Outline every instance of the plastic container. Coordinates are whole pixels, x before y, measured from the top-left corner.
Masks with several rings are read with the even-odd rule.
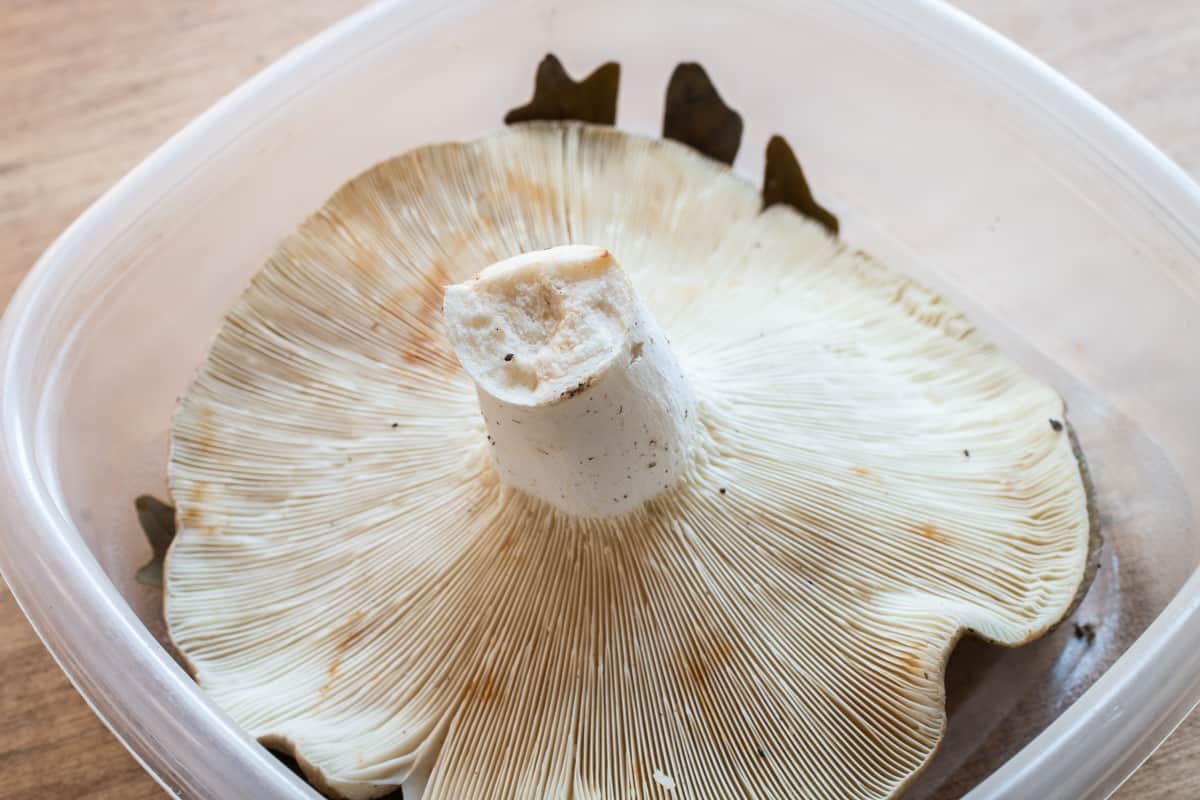
[[[551,50],[577,75],[615,58],[623,69],[618,122],[622,127],[657,134],[667,77],[678,61],[699,60],[747,123],[736,169],[757,182],[766,139],[777,131],[789,137],[818,196],[842,218],[844,238],[947,292],[1001,344],[1063,392],[1095,476],[1106,538],[1103,568],[1077,618],[1098,623],[1095,641],[1073,637],[1070,625],[1029,648],[1005,652],[966,641],[951,663],[948,739],[912,796],[957,796],[987,776],[970,797],[1067,798],[1104,796],[1133,771],[1200,698],[1200,406],[1200,190],[1138,135],[1068,82],[1005,40],[945,6],[913,0],[680,2],[518,0],[504,3],[415,1],[369,8],[299,48],[191,124],[103,197],[41,259],[6,313],[0,338],[2,467],[0,562],[5,578],[46,644],[94,709],[164,787],[178,796],[218,798],[310,798],[314,794],[213,707],[162,646],[157,592],[131,580],[148,553],[134,518],[131,499],[140,492],[163,492],[169,414],[227,307],[276,242],[354,173],[417,144],[475,135],[500,124],[504,111],[527,100],[536,63]]]

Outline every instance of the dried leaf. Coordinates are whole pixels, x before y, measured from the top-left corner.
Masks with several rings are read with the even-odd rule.
[[[135,499],[135,504],[138,520],[153,551],[153,558],[138,570],[136,577],[137,581],[146,585],[163,587],[163,567],[165,556],[176,533],[175,508],[149,495],[142,495]]]
[[[615,62],[606,62],[580,82],[574,81],[567,73],[559,60],[553,54],[547,54],[537,69],[533,98],[528,104],[511,110],[505,116],[505,124],[539,120],[576,120],[596,124],[613,125],[615,121],[621,67]]]
[[[743,128],[741,115],[725,104],[703,68],[698,63],[680,63],[674,70],[667,89],[662,134],[664,138],[681,142],[720,162],[732,164],[739,149]]]
[[[832,235],[836,235],[840,229],[837,217],[818,203],[813,196],[806,180],[802,169],[791,148],[781,136],[776,135],[768,142],[762,194],[764,209],[779,203],[789,205],[801,214],[820,224]]]

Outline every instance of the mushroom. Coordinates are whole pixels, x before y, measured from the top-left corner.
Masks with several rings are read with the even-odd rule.
[[[403,785],[406,798],[726,796],[880,798],[895,796],[931,758],[945,730],[943,674],[948,654],[962,633],[1017,646],[1056,626],[1084,588],[1095,541],[1085,477],[1057,394],[1008,360],[939,295],[854,250],[784,204],[763,209],[752,186],[681,144],[559,121],[519,125],[470,142],[421,147],[356,177],[280,246],[229,314],[175,415],[168,476],[180,527],[166,562],[165,613],[172,639],[206,693],[259,741],[294,755],[312,782],[332,797],[374,798]]]

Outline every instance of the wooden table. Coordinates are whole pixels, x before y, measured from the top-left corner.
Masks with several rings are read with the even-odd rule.
[[[5,305],[24,273],[54,237],[98,195],[172,133],[263,66],[359,4],[353,0],[211,0],[207,2],[145,0],[5,0],[0,9],[0,305]],[[1123,115],[1195,176],[1200,177],[1200,10],[1192,0],[962,0],[960,5],[1047,60]],[[158,798],[163,794],[87,708],[38,641],[6,589],[0,588],[0,797],[51,800],[59,798]],[[1124,799],[1200,798],[1200,714],[1195,714],[1117,794]]]

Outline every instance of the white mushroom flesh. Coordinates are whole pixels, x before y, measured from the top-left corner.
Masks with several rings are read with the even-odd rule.
[[[311,778],[331,794],[368,799],[404,784],[407,798],[636,797],[675,796],[881,798],[896,794],[930,758],[945,729],[943,669],[949,649],[965,629],[1005,644],[1025,643],[1061,620],[1082,581],[1090,531],[1083,480],[1062,420],[1062,400],[999,353],[941,297],[843,245],[785,207],[760,212],[756,191],[733,174],[677,144],[576,125],[534,125],[507,130],[474,142],[421,148],[371,170],[347,185],[276,252],[232,311],[175,416],[169,473],[180,529],[166,564],[166,617],[172,637],[207,693],[253,736],[295,753]],[[569,513],[502,481],[471,378],[459,365],[442,325],[442,289],[511,256],[572,243],[597,243],[615,254],[685,368],[696,417],[680,479],[625,514]],[[472,368],[483,397],[539,411],[539,388],[519,390],[495,363]],[[563,375],[624,349],[620,324],[603,347],[564,366]],[[538,376],[554,394],[555,371]]]

